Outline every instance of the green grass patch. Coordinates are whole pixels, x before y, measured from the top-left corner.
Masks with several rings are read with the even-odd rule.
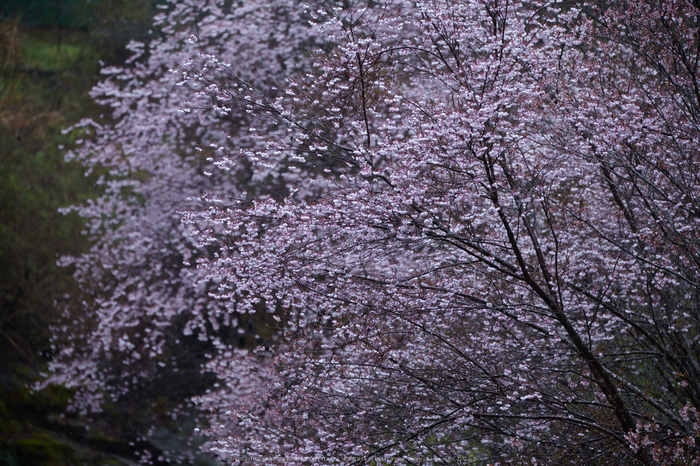
[[[91,46],[91,42],[87,32],[76,30],[65,30],[35,29],[26,32],[21,39],[20,52],[24,70],[34,70],[48,72],[56,72],[70,69],[78,65],[83,66],[87,63],[91,64],[92,72],[96,71],[96,65],[98,54]]]
[[[84,52],[84,48],[79,46],[67,44],[61,44],[60,47],[47,41],[36,40],[36,38],[29,38],[23,46],[22,51],[26,68],[48,71],[57,71],[69,68],[75,65],[81,57]]]

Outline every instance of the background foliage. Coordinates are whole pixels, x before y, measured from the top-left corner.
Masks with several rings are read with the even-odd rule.
[[[165,417],[171,425],[169,399],[156,393],[149,399],[133,398],[118,406],[108,406],[100,417],[87,420],[65,412],[73,391],[55,386],[41,392],[32,392],[29,387],[38,377],[52,351],[49,328],[64,307],[80,308],[90,303],[69,302],[78,296],[71,269],[56,266],[58,256],[79,254],[89,246],[81,231],[84,223],[75,214],[63,215],[57,210],[61,207],[82,202],[97,194],[94,176],[85,176],[83,167],[76,163],[64,163],[62,147],[80,137],[79,131],[64,135],[62,130],[85,116],[98,116],[102,109],[89,98],[89,91],[99,78],[100,60],[109,64],[121,63],[125,57],[125,46],[128,40],[147,37],[156,2],[149,0],[96,0],[20,1],[8,0],[0,4],[0,181],[0,359],[0,464],[121,464],[137,461],[139,452],[157,453],[163,449],[178,450],[167,427],[155,428],[147,444],[138,440],[146,425],[151,426],[154,418]],[[186,418],[187,430],[192,431],[194,421]]]

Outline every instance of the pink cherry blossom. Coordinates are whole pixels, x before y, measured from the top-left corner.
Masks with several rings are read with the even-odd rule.
[[[144,348],[158,349],[173,327],[213,342],[207,369],[218,375],[221,386],[196,400],[211,411],[210,450],[236,464],[429,464],[531,462],[535,464],[700,464],[697,411],[700,403],[699,287],[700,167],[699,5],[690,1],[584,2],[403,0],[299,3],[289,1],[235,3],[230,9],[205,2],[177,2],[159,19],[164,37],[132,48],[140,56],[124,68],[108,70],[94,97],[115,109],[110,122],[83,124],[97,133],[73,153],[88,165],[107,172],[105,197],[79,208],[97,242],[90,254],[73,259],[87,294],[96,292],[94,323],[66,331],[90,342],[84,351],[68,345],[56,360],[54,380],[81,385],[96,396],[107,386],[118,395],[125,379],[107,376],[104,360],[114,353],[147,376]],[[274,314],[276,335],[252,352],[234,349],[221,329],[245,315]]]

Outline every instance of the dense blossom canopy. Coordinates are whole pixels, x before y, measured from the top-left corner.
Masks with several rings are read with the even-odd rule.
[[[222,144],[234,133],[239,147],[255,147],[257,141],[246,131],[251,119],[244,109],[207,109],[205,97],[194,94],[201,89],[184,85],[188,68],[208,52],[236,63],[226,70],[263,77],[259,82],[267,85],[281,80],[304,60],[303,52],[313,40],[295,2],[262,3],[226,9],[213,2],[179,2],[163,5],[164,12],[154,19],[159,31],[149,44],[133,42],[128,47],[134,53],[125,66],[103,68],[106,78],[91,91],[95,100],[114,109],[103,122],[83,121],[74,130],[86,134],[67,158],[76,158],[101,175],[97,183],[104,188],[105,196],[75,208],[87,221],[85,233],[96,241],[91,251],[80,257],[62,258],[63,263],[76,265],[76,276],[85,290],[84,305],[92,311],[85,316],[84,309],[77,310],[78,317],[56,332],[58,341],[76,340],[61,349],[53,363],[51,382],[60,382],[81,389],[75,405],[83,411],[98,411],[106,393],[117,397],[143,384],[166,366],[177,373],[179,340],[194,334],[200,340],[218,340],[223,326],[250,333],[235,316],[228,315],[220,301],[210,298],[207,285],[198,285],[193,268],[185,266],[206,252],[198,248],[181,219],[180,211],[188,205],[190,198],[211,190],[233,193],[268,189],[275,177],[243,168],[234,176],[220,175],[210,162],[210,145]]]
[[[174,3],[158,21],[164,34],[147,45],[133,43],[134,63],[115,70],[94,90],[97,101],[114,106],[113,124],[95,125],[96,135],[73,153],[87,164],[105,171],[106,196],[80,209],[97,241],[91,253],[73,260],[86,291],[95,293],[93,322],[72,331],[89,343],[84,352],[68,345],[55,361],[56,380],[86,387],[85,404],[96,408],[102,390],[124,393],[131,377],[147,378],[161,348],[175,331],[193,332],[212,343],[206,368],[217,373],[223,388],[198,399],[213,411],[210,449],[233,461],[290,464],[409,464],[523,460],[556,464],[700,464],[700,250],[700,84],[700,4],[689,1],[600,2],[398,0],[302,3],[292,1],[218,3],[192,0]],[[274,316],[279,333],[252,353],[235,348],[223,328],[239,325],[241,316],[257,312]]]

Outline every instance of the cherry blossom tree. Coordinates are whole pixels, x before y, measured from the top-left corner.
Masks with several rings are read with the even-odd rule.
[[[698,464],[700,455],[698,312],[698,73],[700,4],[688,1],[586,4],[495,1],[396,1],[311,6],[309,10],[326,42],[315,54],[312,71],[290,78],[278,97],[231,74],[225,80],[194,72],[192,76],[216,86],[219,99],[248,101],[248,110],[287,126],[287,138],[252,125],[262,144],[250,149],[231,147],[215,163],[226,170],[246,161],[290,173],[287,194],[237,198],[236,192],[201,198],[209,207],[189,210],[184,221],[197,229],[200,245],[217,252],[199,261],[199,268],[231,310],[252,311],[262,305],[282,312],[280,341],[245,357],[230,351],[211,361],[228,388],[206,398],[215,413],[219,439],[211,448],[232,460],[289,464],[446,464],[461,461],[602,464]]]
[[[530,463],[537,464],[697,464],[700,456],[700,368],[698,340],[698,231],[699,5],[691,1],[649,0],[636,4],[494,0],[213,2],[173,1],[156,21],[159,30],[149,44],[132,43],[133,59],[124,67],[104,69],[106,79],[94,89],[95,100],[114,109],[105,121],[81,123],[86,141],[71,154],[102,175],[105,196],[78,209],[95,244],[90,253],[70,260],[84,289],[87,314],[65,327],[50,380],[80,387],[77,408],[98,411],[105,395],[122,399],[166,370],[176,373],[179,342],[203,341],[189,366],[216,373],[220,387],[197,399],[212,412],[210,450],[237,463],[323,464]],[[271,338],[251,352],[236,347],[236,336],[259,314],[268,319]]]
[[[238,169],[223,173],[209,162],[216,148],[235,137],[237,147],[254,148],[259,141],[247,130],[255,116],[245,113],[245,105],[228,104],[214,109],[205,105],[213,91],[201,82],[187,82],[187,68],[210,64],[213,54],[226,61],[225,70],[260,86],[270,87],[309,60],[303,53],[314,41],[313,31],[305,21],[302,8],[294,0],[237,3],[197,0],[168,2],[161,6],[163,12],[155,18],[152,39],[147,43],[132,42],[128,47],[134,55],[122,66],[104,66],[104,79],[92,90],[93,99],[110,110],[100,121],[85,120],[70,130],[83,136],[67,156],[77,159],[98,176],[104,196],[74,208],[86,221],[85,233],[94,242],[90,251],[81,256],[60,259],[67,266],[73,266],[82,290],[81,307],[66,306],[65,322],[54,329],[54,356],[45,385],[55,383],[77,388],[72,407],[83,414],[99,413],[107,402],[128,410],[143,404],[153,417],[165,408],[169,420],[187,412],[186,407],[172,407],[212,387],[216,380],[202,372],[201,366],[218,345],[250,346],[265,336],[264,318],[230,314],[219,300],[209,296],[210,286],[197,284],[196,258],[208,252],[198,247],[187,228],[181,225],[180,210],[195,202],[187,200],[212,190],[243,195],[276,187],[277,172],[241,165]],[[269,134],[279,123],[270,120]],[[171,400],[163,407],[162,398]]]

